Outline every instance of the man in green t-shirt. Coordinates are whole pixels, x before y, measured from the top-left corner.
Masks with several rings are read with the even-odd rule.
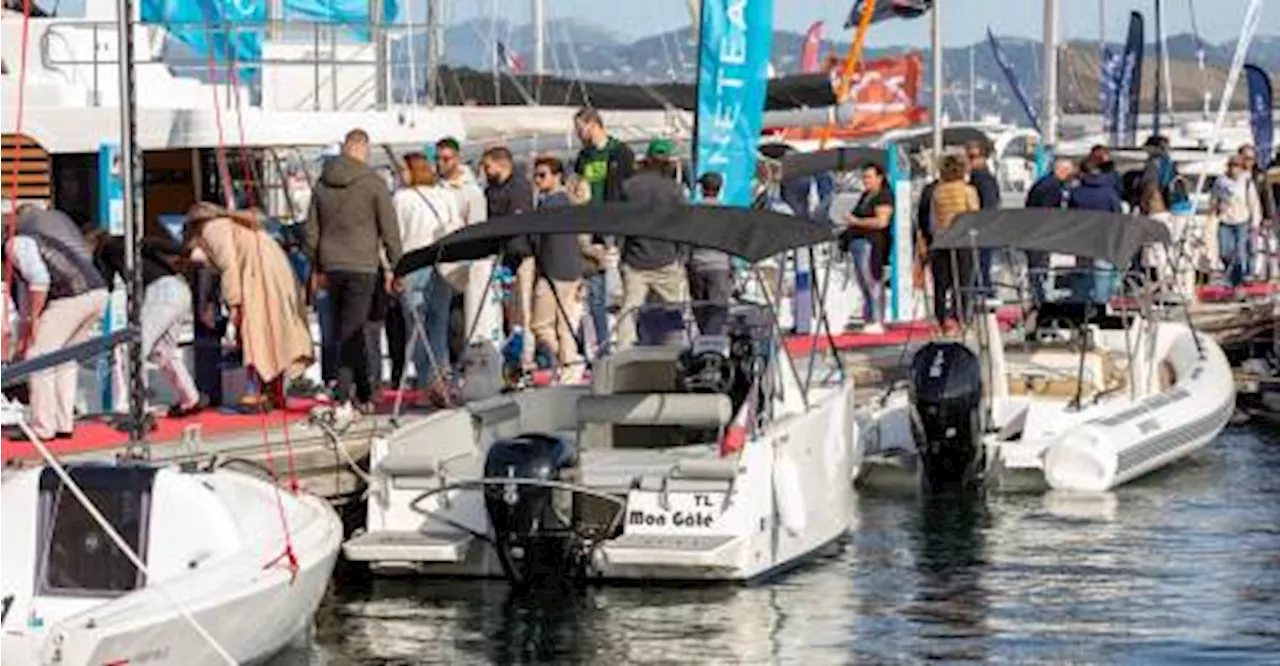
[[[590,185],[592,205],[623,200],[622,185],[635,171],[635,154],[627,144],[611,136],[606,132],[598,110],[588,107],[579,110],[574,117],[575,130],[583,146],[574,163],[574,172]],[[588,286],[588,308],[598,342],[597,355],[607,355],[609,347],[608,318],[608,293],[605,278],[605,267],[599,260],[606,239],[593,236],[592,253],[584,253],[587,266],[585,278]]]

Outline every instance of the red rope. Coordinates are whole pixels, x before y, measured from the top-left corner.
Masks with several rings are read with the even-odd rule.
[[[285,543],[284,551],[263,567],[269,568],[283,561],[290,572],[291,583],[296,579],[298,563],[279,485],[279,477],[270,438],[266,396],[268,387],[260,385],[260,405],[262,442],[268,468],[275,488],[278,514],[281,522]],[[213,53],[213,39],[207,39],[207,63],[215,106],[215,120],[218,136],[217,157],[220,177],[228,204],[235,205],[230,180],[230,171],[227,165],[225,139],[217,90]],[[255,198],[254,182],[245,138],[238,85],[237,66],[232,57],[227,64],[229,94],[233,96],[239,136],[239,152],[251,208]],[[289,488],[295,495],[298,491],[294,454],[289,436],[287,406],[282,398],[281,405],[285,444],[288,458]],[[268,307],[268,352],[274,356],[276,351],[270,311]],[[243,330],[245,321],[251,314],[241,305],[241,320],[237,325],[239,330]],[[245,355],[249,357],[249,339],[242,337]],[[283,399],[283,376],[278,380],[279,394]],[[262,254],[260,233],[256,238],[258,253]],[[206,22],[206,35],[210,28]],[[229,55],[233,50],[228,46]]]
[[[15,140],[19,142],[10,173],[11,180],[9,192],[10,214],[7,223],[7,239],[12,239],[16,233],[18,192],[18,179],[24,146],[22,141],[23,133],[26,76],[28,65],[29,23],[31,11],[31,0],[24,0],[21,33],[21,50],[16,105]],[[8,242],[4,254],[4,283],[7,289],[13,285],[14,264]],[[6,331],[9,324],[9,299],[6,295],[0,309]],[[0,340],[0,354],[7,358],[8,351],[8,334]],[[35,321],[32,325],[34,334]]]

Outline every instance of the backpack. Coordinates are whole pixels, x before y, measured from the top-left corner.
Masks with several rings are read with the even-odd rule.
[[[1162,156],[1158,163],[1158,174],[1161,191],[1167,206],[1171,209],[1176,206],[1185,204],[1190,200],[1185,179],[1177,172],[1172,160],[1166,156]]]

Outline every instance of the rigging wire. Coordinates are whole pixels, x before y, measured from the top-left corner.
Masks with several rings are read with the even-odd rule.
[[[270,567],[284,559],[292,578],[296,577],[299,568],[279,482],[279,477],[269,436],[266,393],[269,387],[260,386],[261,399],[260,405],[262,442],[267,463],[272,473],[273,486],[285,544],[284,552],[265,566]],[[234,108],[239,136],[239,151],[246,190],[247,203],[251,205],[255,198],[255,188],[245,137],[237,72],[239,66],[227,35],[230,26],[222,26],[222,35],[228,57],[226,72],[231,94],[235,96]],[[214,116],[218,140],[217,153],[223,184],[229,207],[235,207],[229,171],[222,171],[226,164],[226,146],[221,109],[218,103],[217,88],[215,83],[212,87],[214,99]],[[287,409],[282,417],[284,441],[288,457],[289,488],[295,495],[298,491],[295,463],[288,427]],[[276,348],[270,318],[273,314],[267,309],[268,323],[267,330],[270,353],[274,355]],[[215,72],[213,48],[206,51],[208,69]],[[241,331],[246,318],[257,313],[251,313],[241,307],[241,320],[236,326]],[[277,385],[282,411],[286,408],[282,381]],[[255,238],[261,255],[261,233]],[[206,20],[206,34],[212,30]],[[242,336],[245,346],[250,341]]]

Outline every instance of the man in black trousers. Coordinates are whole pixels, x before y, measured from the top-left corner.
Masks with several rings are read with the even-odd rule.
[[[341,155],[326,163],[314,191],[306,224],[306,249],[316,268],[312,288],[327,287],[336,319],[340,351],[339,374],[339,401],[356,404],[361,411],[372,411],[373,390],[366,344],[365,323],[373,319],[377,290],[394,291],[396,286],[389,273],[383,278],[383,253],[387,265],[394,267],[401,259],[402,249],[399,227],[387,185],[367,164],[371,150],[370,138],[364,130],[354,129],[345,136]]]

